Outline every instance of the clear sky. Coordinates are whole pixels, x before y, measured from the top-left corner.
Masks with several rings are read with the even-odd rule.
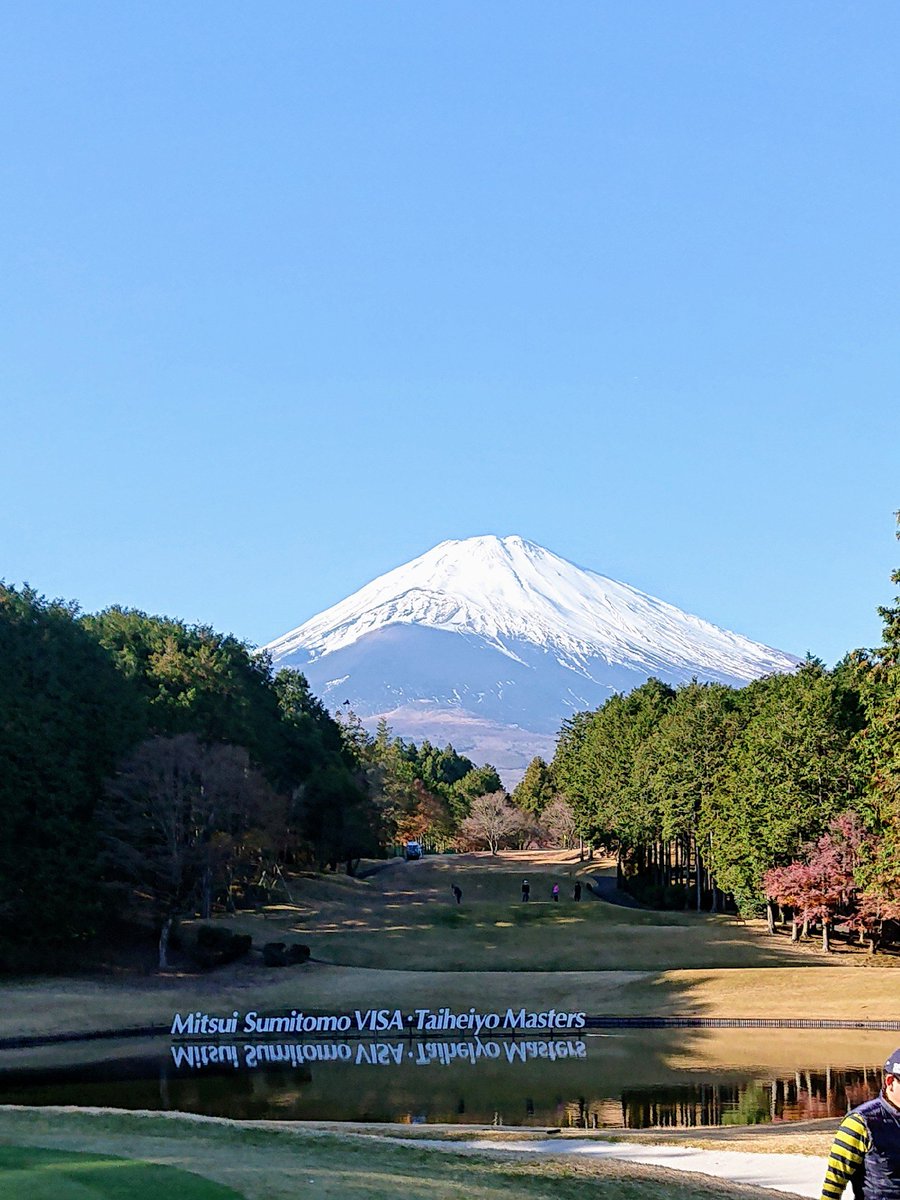
[[[543,0],[309,0],[281,3],[6,0],[0,9],[0,577],[98,609],[116,602],[211,624],[258,644],[279,635],[378,575],[449,537],[515,533],[764,643],[834,661],[849,648],[879,641],[878,605],[894,595],[888,574],[900,561],[892,514],[900,503],[900,4],[783,0]]]

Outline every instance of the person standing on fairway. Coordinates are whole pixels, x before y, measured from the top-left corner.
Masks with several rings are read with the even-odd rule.
[[[530,895],[530,886],[528,880],[524,879],[522,883],[521,892],[522,902],[528,902]]]
[[[885,1062],[884,1086],[879,1096],[856,1107],[843,1120],[835,1135],[829,1158],[820,1200],[840,1200],[848,1181],[852,1186],[854,1200],[900,1200],[900,1047]]]
[[[451,888],[452,893],[458,906],[461,902],[461,898],[462,894],[461,889],[457,884],[453,884]]]
[[[552,887],[551,895],[554,902],[558,902],[559,898],[559,885],[555,882]]]

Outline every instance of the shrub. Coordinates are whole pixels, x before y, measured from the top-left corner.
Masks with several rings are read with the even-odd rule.
[[[290,965],[298,965],[307,961],[311,953],[309,946],[299,943],[293,943],[288,946],[283,942],[266,943],[262,949],[264,965],[271,967],[282,967]]]
[[[270,943],[266,943],[262,948],[263,961],[265,966],[270,967],[282,967],[287,965],[287,958],[285,950],[285,943],[281,942],[274,942]]]
[[[252,940],[251,935],[239,934],[223,926],[202,925],[197,927],[193,941],[187,948],[190,957],[201,967],[211,968],[223,965],[245,956],[251,948]]]

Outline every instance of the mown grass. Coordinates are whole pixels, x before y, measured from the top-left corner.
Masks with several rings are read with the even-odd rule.
[[[0,1196],[16,1200],[158,1200],[165,1195],[184,1200],[241,1200],[240,1194],[233,1189],[191,1173],[158,1164],[94,1153],[53,1150],[35,1147],[0,1145]]]
[[[612,870],[603,863],[580,863],[575,854],[445,855],[393,866],[367,879],[352,882],[304,877],[289,882],[289,896],[260,915],[244,914],[228,919],[228,925],[256,940],[299,940],[309,945],[316,959],[341,966],[448,971],[539,971],[712,969],[799,965],[819,960],[813,947],[765,937],[760,927],[722,915],[690,912],[661,912],[621,907],[594,899],[585,888],[581,902],[572,899],[574,881]],[[521,902],[521,881],[527,874],[531,884],[531,901]],[[455,904],[450,888],[455,882],[463,891],[462,905]],[[560,902],[550,900],[553,883],[560,884]]]
[[[371,1137],[315,1133],[309,1130],[257,1128],[171,1116],[0,1109],[0,1145],[11,1142],[18,1147],[13,1157],[46,1147],[71,1158],[74,1149],[85,1155],[85,1169],[112,1172],[107,1155],[141,1160],[121,1169],[136,1180],[138,1166],[176,1167],[233,1190],[193,1194],[169,1183],[155,1192],[132,1191],[121,1200],[153,1200],[168,1195],[184,1200],[217,1200],[236,1193],[250,1200],[295,1200],[300,1193],[330,1200],[503,1200],[514,1194],[533,1200],[583,1200],[586,1189],[598,1200],[713,1200],[724,1197],[764,1200],[768,1191],[609,1160],[546,1158],[522,1162],[500,1155],[455,1153]],[[17,1192],[26,1172],[4,1169],[0,1158],[0,1196],[5,1200],[69,1200],[64,1192]],[[119,1200],[115,1193],[80,1192],[76,1200]]]

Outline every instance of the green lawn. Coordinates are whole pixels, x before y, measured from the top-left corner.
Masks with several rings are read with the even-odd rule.
[[[504,1200],[514,1195],[531,1200],[653,1200],[765,1200],[771,1192],[621,1162],[571,1157],[520,1160],[481,1153],[465,1155],[375,1137],[314,1132],[306,1128],[255,1128],[222,1122],[197,1122],[183,1117],[0,1108],[0,1197],[4,1200],[208,1200],[295,1200],[302,1195],[324,1200]],[[180,1171],[156,1162],[179,1164]]]
[[[241,1200],[240,1194],[230,1188],[193,1174],[167,1166],[94,1153],[83,1153],[31,1147],[0,1145],[0,1196],[5,1200],[158,1200],[166,1195],[181,1200]]]

